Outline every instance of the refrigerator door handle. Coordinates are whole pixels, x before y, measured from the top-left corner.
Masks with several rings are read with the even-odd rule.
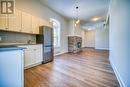
[[[54,45],[44,45],[44,47],[52,47]]]

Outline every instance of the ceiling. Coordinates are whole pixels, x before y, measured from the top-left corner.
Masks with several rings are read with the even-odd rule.
[[[55,11],[63,16],[67,18],[76,18],[76,11],[75,7],[77,6],[76,3],[76,1],[78,1],[79,10],[78,15],[79,13],[79,19],[84,22],[89,22],[93,19],[91,18],[97,17],[101,19],[99,20],[104,20],[104,19],[106,16],[107,15],[110,1],[111,0],[40,0],[42,4],[46,5],[46,6]]]

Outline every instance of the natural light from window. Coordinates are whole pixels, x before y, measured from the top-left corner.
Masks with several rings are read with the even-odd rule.
[[[60,22],[58,20],[51,18],[50,17],[50,22],[54,23],[53,24],[53,34],[54,36],[53,35],[54,41],[54,47],[60,47]]]

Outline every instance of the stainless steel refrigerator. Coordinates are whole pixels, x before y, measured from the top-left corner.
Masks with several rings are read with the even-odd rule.
[[[54,57],[53,53],[54,55],[53,48],[54,50],[53,45],[53,29],[49,27],[45,26],[41,26],[39,29],[40,35],[37,35],[36,38],[37,43],[39,43],[43,44],[43,63],[47,63],[53,61],[53,57],[54,59],[53,55]]]

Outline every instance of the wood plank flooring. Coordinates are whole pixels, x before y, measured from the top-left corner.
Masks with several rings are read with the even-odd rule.
[[[120,87],[118,82],[115,76],[108,59],[109,54],[108,51],[97,50],[90,48],[86,48],[81,52],[76,54],[68,53],[58,56],[56,56],[53,62],[46,64],[41,65],[25,70],[25,87]]]

